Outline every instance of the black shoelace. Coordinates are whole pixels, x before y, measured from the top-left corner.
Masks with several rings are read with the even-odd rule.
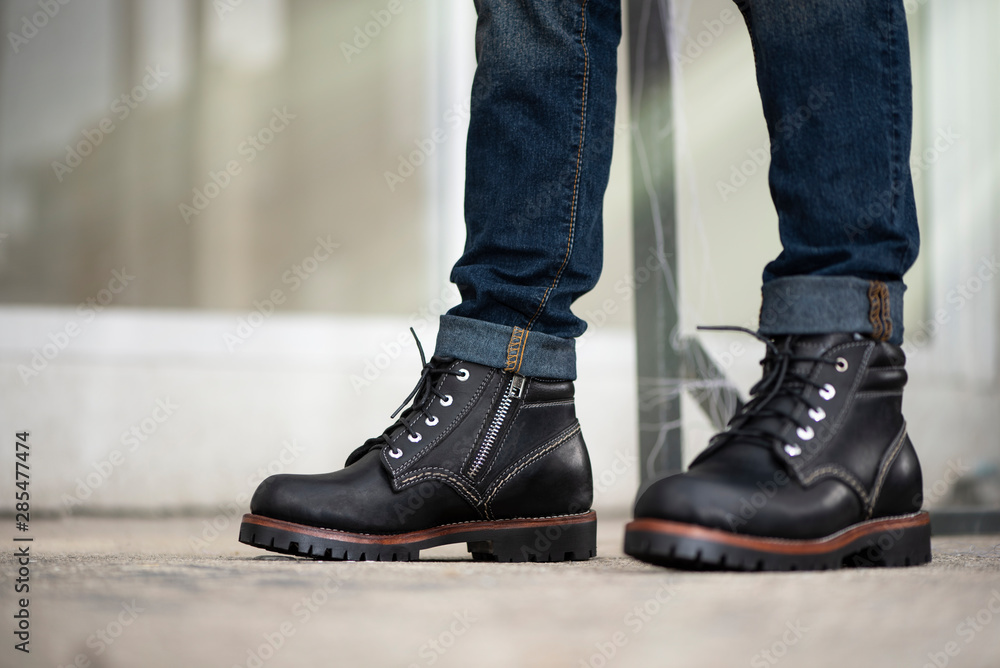
[[[411,326],[410,331],[416,343],[420,357],[422,369],[417,383],[401,404],[389,417],[395,421],[378,436],[369,439],[352,453],[347,460],[348,465],[356,461],[373,449],[388,445],[388,436],[398,427],[402,427],[413,442],[418,442],[421,436],[412,426],[422,417],[431,425],[436,424],[437,419],[427,412],[431,403],[435,398],[443,405],[449,405],[453,399],[437,388],[439,378],[449,375],[462,376],[463,372],[435,365],[427,360],[421,342]],[[410,410],[402,411],[413,400]],[[415,412],[419,414],[416,419],[409,419]]]
[[[750,329],[733,326],[697,327],[701,331],[735,331],[749,334],[764,343],[772,354],[761,361],[765,375],[750,390],[751,399],[729,422],[726,430],[714,436],[702,457],[728,443],[736,442],[753,444],[769,448],[776,442],[785,439],[789,422],[795,425],[804,440],[810,440],[815,434],[813,426],[794,414],[797,405],[804,404],[814,424],[825,418],[825,412],[821,405],[805,396],[807,387],[813,387],[832,398],[835,389],[827,384],[819,383],[794,368],[797,363],[825,364],[838,365],[838,360],[820,356],[795,354],[792,350],[780,348],[768,338]],[[786,398],[792,401],[781,401]]]

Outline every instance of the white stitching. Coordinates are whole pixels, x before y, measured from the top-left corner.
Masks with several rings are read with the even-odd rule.
[[[529,454],[519,462],[515,464],[513,469],[505,476],[494,482],[487,491],[489,492],[485,500],[488,503],[495,497],[500,490],[512,477],[543,456],[566,442],[581,431],[580,425],[577,422],[571,430],[561,435],[557,435],[549,444],[545,445]]]
[[[873,486],[870,501],[867,508],[867,516],[869,519],[872,515],[883,485],[888,475],[889,470],[896,460],[904,442],[907,432],[907,427],[905,421],[892,446],[887,452],[880,467],[879,473]]]

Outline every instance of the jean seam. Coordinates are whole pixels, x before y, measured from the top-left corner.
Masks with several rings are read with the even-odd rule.
[[[581,168],[585,140],[589,75],[589,54],[586,42],[587,18],[587,0],[581,0],[581,28],[579,34],[580,44],[583,51],[583,62],[584,68],[581,94],[580,117],[579,144],[577,152],[569,221],[569,230],[566,249],[563,260],[551,284],[544,292],[536,310],[524,328],[524,334],[520,341],[516,365],[512,365],[508,360],[508,370],[519,371],[523,361],[525,347],[524,342],[532,326],[546,305],[550,294],[557,286],[572,254],[579,195]],[[513,334],[511,342],[513,345]]]

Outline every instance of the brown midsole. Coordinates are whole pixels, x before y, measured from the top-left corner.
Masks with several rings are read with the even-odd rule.
[[[313,527],[251,514],[244,514],[242,523],[288,531],[320,538],[367,545],[396,545],[414,543],[465,532],[495,529],[527,529],[590,523],[596,521],[596,514],[593,510],[582,514],[532,519],[521,519],[486,521],[474,521],[458,524],[453,524],[417,531],[398,534],[384,535],[363,534]]]
[[[909,529],[928,525],[930,521],[928,513],[922,511],[917,514],[869,521],[854,525],[833,535],[818,539],[783,539],[758,537],[731,533],[690,524],[654,519],[640,519],[627,523],[626,532],[652,532],[724,544],[759,551],[797,555],[820,554],[834,551],[870,534],[888,531]]]

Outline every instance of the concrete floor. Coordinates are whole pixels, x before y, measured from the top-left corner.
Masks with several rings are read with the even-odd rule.
[[[598,558],[584,563],[542,565],[473,563],[458,545],[426,552],[424,562],[407,564],[312,562],[263,553],[235,542],[236,523],[218,516],[218,532],[204,518],[140,519],[72,518],[31,522],[30,655],[13,650],[14,587],[18,567],[11,542],[0,556],[0,597],[2,610],[0,666],[181,667],[343,666],[350,667],[474,666],[600,668],[607,666],[888,666],[893,667],[1000,666],[1000,536],[936,538],[933,564],[919,568],[784,574],[691,573],[646,566],[621,554],[624,517],[601,517]]]

